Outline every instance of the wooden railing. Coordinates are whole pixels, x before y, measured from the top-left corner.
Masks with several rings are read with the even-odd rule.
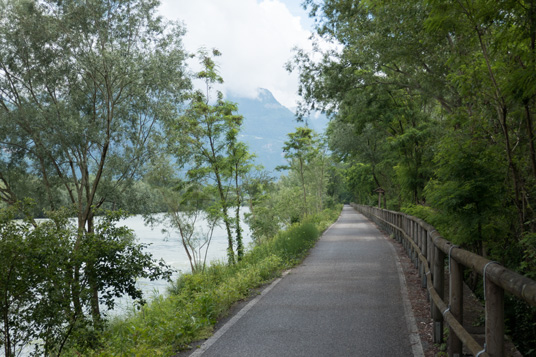
[[[434,343],[443,343],[443,322],[447,322],[450,336],[448,346],[449,356],[461,356],[463,344],[474,356],[485,357],[504,356],[504,294],[507,292],[531,305],[536,307],[536,282],[483,257],[460,248],[445,239],[429,224],[420,219],[403,213],[366,206],[351,204],[355,209],[377,224],[402,243],[411,259],[419,270],[423,288],[427,288],[432,306],[431,312],[434,323]],[[463,326],[463,266],[483,276],[485,303],[485,345],[480,345]],[[449,268],[448,299],[445,303],[445,262]]]

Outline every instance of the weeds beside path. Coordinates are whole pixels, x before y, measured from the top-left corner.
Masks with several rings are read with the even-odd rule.
[[[168,296],[159,296],[136,312],[131,313],[127,316],[114,319],[102,336],[101,348],[97,351],[83,351],[83,355],[98,356],[126,355],[135,356],[170,356],[189,347],[191,343],[210,336],[217,321],[224,317],[236,302],[244,299],[261,286],[281,275],[282,271],[299,263],[324,231],[336,220],[340,213],[340,206],[336,209],[327,210],[279,233],[275,237],[256,246],[244,256],[243,260],[233,265],[218,263],[212,265],[203,273],[182,275],[171,287]],[[73,355],[81,351],[72,351]]]

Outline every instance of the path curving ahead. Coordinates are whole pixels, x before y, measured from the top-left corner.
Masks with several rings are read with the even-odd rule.
[[[190,356],[250,356],[254,357],[269,356],[422,356],[422,347],[415,333],[414,320],[405,295],[404,280],[395,251],[390,242],[363,216],[349,206],[345,206],[338,220],[322,237],[302,264],[271,285],[259,296],[253,300]]]

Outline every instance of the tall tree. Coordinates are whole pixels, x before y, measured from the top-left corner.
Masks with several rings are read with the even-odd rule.
[[[298,127],[295,132],[288,134],[289,139],[284,144],[283,149],[284,155],[290,165],[284,168],[295,169],[299,175],[302,192],[302,198],[303,202],[302,208],[305,215],[307,217],[309,209],[307,201],[307,188],[305,176],[306,167],[313,157],[313,130],[306,127]]]
[[[235,195],[235,227],[237,251],[237,258],[239,261],[243,258],[244,252],[243,236],[242,235],[243,230],[241,224],[242,222],[241,209],[244,199],[243,187],[246,176],[252,169],[254,169],[252,162],[254,155],[251,155],[248,150],[247,145],[242,142],[232,142],[228,149],[229,157],[233,179]]]
[[[228,242],[227,252],[229,264],[234,264],[236,260],[233,233],[233,227],[238,235],[237,247],[240,259],[243,251],[240,233],[239,210],[236,217],[232,218],[230,210],[240,202],[233,199],[230,194],[233,190],[233,179],[236,187],[239,181],[238,177],[246,171],[248,154],[245,146],[238,141],[238,135],[243,119],[241,115],[236,114],[237,106],[225,100],[222,93],[213,86],[224,82],[218,72],[214,58],[221,55],[219,51],[213,50],[211,54],[202,49],[198,52],[202,69],[196,76],[205,83],[205,91],[197,90],[191,94],[190,102],[183,115],[170,127],[171,133],[179,145],[175,154],[181,165],[187,169],[187,175],[190,180],[214,185],[217,190],[216,202],[218,203],[227,234]],[[236,193],[239,201],[240,192]]]
[[[511,194],[511,202],[516,206],[519,232],[517,236],[535,232],[533,203],[531,198],[536,188],[536,159],[533,119],[536,96],[536,84],[534,77],[536,58],[535,31],[536,25],[535,6],[533,2],[502,1],[497,4],[479,1],[475,2],[454,2],[440,3],[432,2],[433,9],[427,23],[430,29],[443,34],[447,33],[454,38],[453,45],[457,52],[465,49],[465,55],[460,57],[455,61],[452,54],[449,59],[456,65],[451,77],[463,95],[463,110],[460,114],[470,119],[474,126],[470,129],[478,135],[481,131],[494,138],[493,144],[502,146],[504,153],[504,161],[508,166],[508,178]]]
[[[382,187],[390,198],[400,205],[402,195],[415,203],[424,201],[423,189],[432,171],[428,164],[433,136],[430,130],[431,124],[440,119],[437,102],[441,103],[445,111],[450,111],[458,105],[458,94],[447,82],[448,67],[443,61],[445,39],[432,35],[426,36],[422,23],[429,13],[429,9],[418,1],[411,1],[402,3],[383,1],[376,2],[335,0],[319,1],[305,1],[313,15],[317,15],[317,33],[325,39],[338,44],[335,49],[312,55],[298,50],[294,67],[300,71],[302,102],[299,109],[302,115],[311,109],[321,109],[332,115],[334,119],[330,124],[330,149],[349,160],[370,165],[376,185]],[[358,137],[352,141],[352,134]],[[342,136],[348,139],[341,141]]]
[[[123,189],[136,176],[153,153],[152,137],[160,122],[174,116],[185,89],[189,87],[184,68],[185,55],[181,42],[183,31],[180,26],[167,24],[156,15],[158,0],[98,1],[62,1],[10,0],[0,3],[0,140],[2,152],[0,159],[1,198],[9,205],[25,197],[20,178],[23,174],[29,180],[35,180],[45,194],[37,199],[46,200],[46,205],[53,209],[66,204],[75,206],[80,237],[73,248],[76,253],[85,247],[82,237],[95,231],[95,210],[102,206],[112,192]],[[73,262],[72,300],[77,313],[82,314],[81,283],[86,278],[92,287],[92,315],[96,321],[100,319],[98,273],[91,261]]]
[[[299,208],[301,216],[307,216],[323,210],[326,198],[327,190],[327,173],[331,163],[327,153],[326,141],[310,128],[306,127],[297,127],[296,131],[288,134],[288,139],[284,144],[283,149],[284,155],[288,163],[287,165],[278,167],[278,169],[285,169],[289,170],[288,179],[295,181],[299,189],[301,198]]]

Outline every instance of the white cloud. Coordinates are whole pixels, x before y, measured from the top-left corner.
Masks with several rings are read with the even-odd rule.
[[[271,91],[279,102],[288,107],[294,107],[298,99],[297,93],[298,79],[297,73],[289,74],[283,66],[293,57],[292,48],[297,47],[307,49],[311,47],[309,39],[311,33],[300,24],[300,17],[292,15],[284,3],[278,0],[164,0],[161,7],[161,14],[167,18],[184,22],[187,30],[184,42],[187,51],[196,52],[201,46],[209,49],[216,48],[222,52],[222,56],[218,59],[221,74],[225,82],[224,90],[242,96],[255,97],[257,88],[265,88]]]

